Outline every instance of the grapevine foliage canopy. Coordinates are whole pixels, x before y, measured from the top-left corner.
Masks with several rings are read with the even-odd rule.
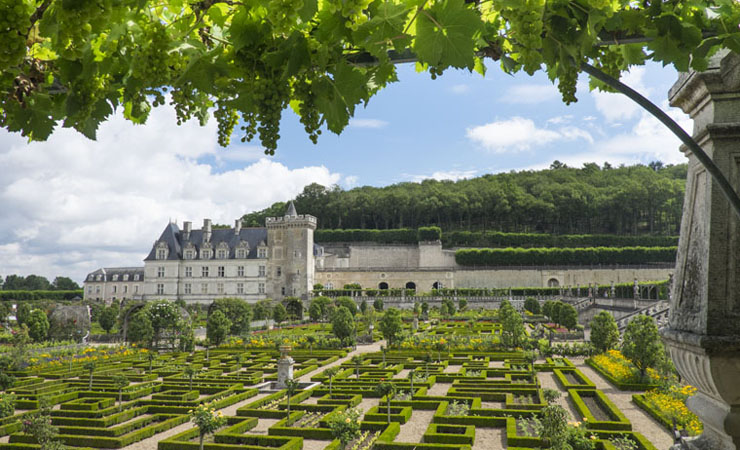
[[[276,149],[282,110],[289,106],[298,114],[311,140],[315,142],[323,127],[337,134],[343,130],[357,107],[396,78],[394,55],[414,57],[420,70],[428,70],[434,78],[450,67],[485,72],[483,57],[498,60],[506,73],[544,71],[558,85],[566,104],[574,101],[579,64],[585,61],[614,76],[631,66],[651,60],[673,65],[679,70],[706,68],[707,58],[722,47],[740,52],[740,4],[732,0],[639,1],[615,0],[39,0],[0,0],[0,125],[34,140],[46,140],[57,126],[72,127],[93,140],[99,125],[119,108],[132,123],[145,123],[152,107],[172,103],[179,122],[195,118],[204,124],[211,110],[219,124],[219,144],[226,146],[233,133],[245,141],[257,136],[268,153]]]

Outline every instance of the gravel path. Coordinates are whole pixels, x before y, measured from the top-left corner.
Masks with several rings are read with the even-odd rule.
[[[632,394],[635,392],[625,391],[620,391],[614,387],[589,366],[585,364],[583,358],[572,358],[570,359],[583,374],[595,383],[596,387],[605,393],[608,397],[631,422],[633,430],[642,434],[659,449],[669,449],[673,444],[673,439],[669,431],[664,428],[654,419],[632,402]]]
[[[476,427],[476,433],[473,445],[471,450],[502,450],[506,448],[504,441],[505,441],[505,434],[502,429],[496,428],[490,428]]]
[[[433,418],[435,411],[418,410],[414,410],[410,419],[406,424],[401,425],[399,434],[397,436],[394,440],[396,442],[420,443],[423,435],[429,426]]]
[[[443,396],[447,394],[447,392],[452,385],[452,383],[435,383],[427,392],[427,396]]]
[[[573,405],[568,393],[563,390],[557,382],[554,374],[550,372],[540,372],[536,374],[542,389],[548,388],[556,390],[560,392],[561,396],[556,400],[556,404],[562,406],[569,414],[569,421],[580,421],[582,418]]]

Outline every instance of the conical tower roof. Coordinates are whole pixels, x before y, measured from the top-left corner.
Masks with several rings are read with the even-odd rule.
[[[288,216],[292,217],[296,217],[297,215],[296,209],[293,201],[290,201],[288,208],[285,215]]]

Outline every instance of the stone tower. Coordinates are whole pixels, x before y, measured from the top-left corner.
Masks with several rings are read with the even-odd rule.
[[[287,296],[294,296],[306,300],[313,288],[315,264],[314,259],[314,233],[317,223],[316,217],[309,215],[298,215],[292,200],[284,216],[267,218],[266,225],[268,236],[268,254],[266,295],[270,298],[279,300]]]

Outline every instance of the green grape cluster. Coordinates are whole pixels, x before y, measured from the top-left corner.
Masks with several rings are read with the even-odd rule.
[[[241,129],[244,133],[244,135],[241,139],[241,142],[248,142],[253,139],[257,132],[257,118],[255,113],[251,112],[242,112],[242,124]]]
[[[78,57],[85,43],[89,41],[89,35],[96,29],[106,24],[111,13],[111,0],[64,0],[53,3],[57,14],[58,32],[58,41],[57,46],[65,57]]]
[[[444,69],[439,68],[434,66],[430,66],[429,69],[428,68],[432,80],[436,80],[436,78],[443,75]]]
[[[195,116],[199,116],[208,101],[207,95],[197,91],[191,83],[185,83],[172,88],[171,93],[171,99],[170,104],[174,107],[177,119],[177,124],[180,125],[189,120]]]
[[[515,40],[517,51],[520,56],[518,62],[521,64],[524,71],[531,75],[541,68],[542,58],[540,51],[542,44],[544,0],[523,0],[520,7],[506,9],[503,13],[505,17],[509,22],[511,27],[511,37]]]
[[[161,86],[168,82],[170,74],[170,67],[173,63],[173,59],[168,52],[170,43],[170,39],[164,25],[158,22],[153,22],[145,31],[144,35],[141,40],[142,44],[136,50],[132,66],[132,73],[134,77],[144,81],[149,86]]]
[[[3,44],[0,48],[0,71],[13,66],[20,64],[26,54],[26,36],[31,25],[30,18],[33,12],[33,5],[27,0],[0,0],[0,40]]]
[[[229,145],[232,133],[234,128],[238,122],[239,116],[236,110],[225,106],[220,103],[214,112],[214,115],[218,124],[218,142],[222,147],[226,147]]]
[[[256,78],[253,83],[253,94],[257,109],[257,118],[259,122],[257,129],[260,139],[262,145],[265,149],[265,154],[273,154],[277,146],[277,142],[280,137],[279,133],[281,116],[283,110],[287,105],[290,91],[287,83],[282,82],[274,77],[265,76]]]
[[[568,104],[577,102],[576,93],[576,86],[578,79],[579,70],[575,63],[570,64],[566,62],[560,64],[558,70],[558,88],[561,94],[564,103]]]
[[[304,0],[270,0],[268,3],[267,14],[267,18],[278,32],[283,33],[288,32],[295,24],[298,17],[298,13],[304,6]]]
[[[96,76],[78,77],[73,83],[70,91],[74,97],[74,102],[77,107],[76,112],[68,116],[65,126],[71,126],[80,131],[85,129],[87,120],[91,117],[98,102],[105,97],[109,80],[107,75],[94,75]]]
[[[310,80],[299,80],[294,85],[294,98],[300,101],[299,109],[300,121],[304,126],[305,132],[309,135],[309,139],[316,145],[318,137],[321,133],[320,127],[321,125],[320,117],[315,102],[315,95],[312,93]]]
[[[346,19],[345,26],[353,30],[357,30],[357,28],[368,20],[368,16],[364,12],[368,7],[372,0],[339,0],[341,8],[339,8],[341,16]]]

